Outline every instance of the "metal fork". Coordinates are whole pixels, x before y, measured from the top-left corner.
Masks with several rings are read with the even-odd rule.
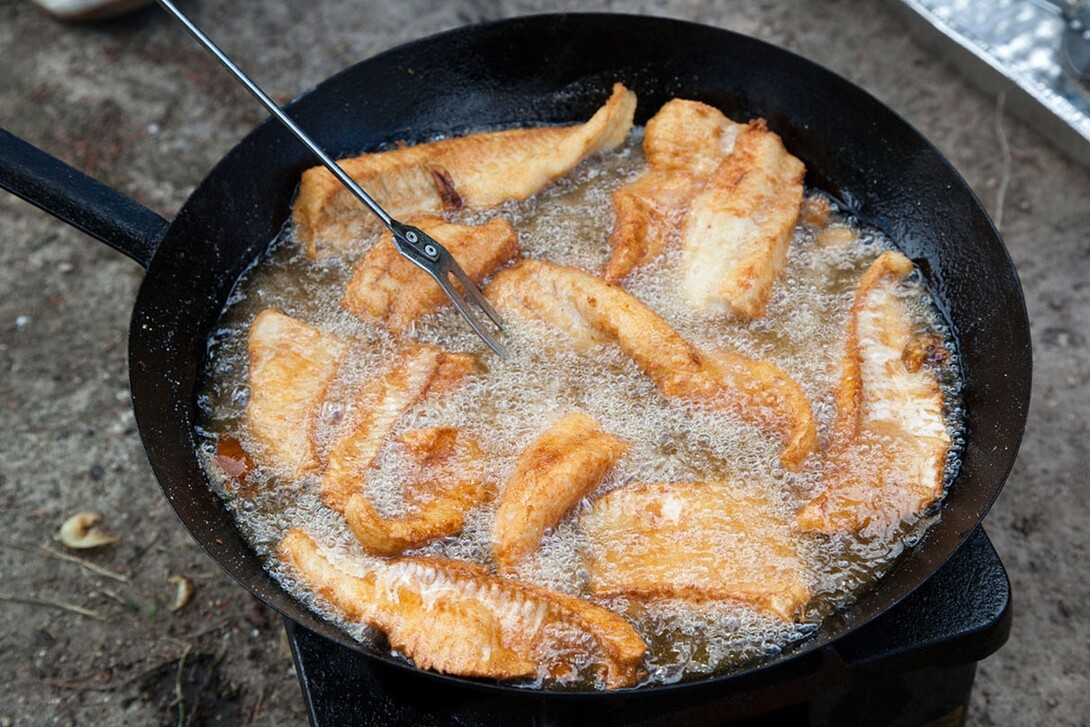
[[[179,21],[198,42],[208,51],[261,103],[272,116],[285,126],[316,155],[324,166],[383,222],[393,235],[394,244],[399,253],[423,270],[438,284],[473,330],[494,352],[503,358],[508,358],[508,351],[495,336],[489,333],[471,310],[467,301],[452,283],[452,275],[471,300],[482,310],[502,333],[502,319],[453,257],[441,244],[418,228],[395,220],[360,186],[251,79],[170,0],[157,0],[158,4]]]

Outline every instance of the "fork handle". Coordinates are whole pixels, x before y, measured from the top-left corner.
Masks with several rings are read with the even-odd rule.
[[[210,53],[261,103],[270,114],[291,131],[293,135],[307,147],[336,178],[358,198],[393,232],[393,218],[361,187],[304,131],[244,72],[170,0],[157,0],[158,4],[179,21],[192,36]]]

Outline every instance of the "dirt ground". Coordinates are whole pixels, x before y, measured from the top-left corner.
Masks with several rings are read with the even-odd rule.
[[[0,524],[0,613],[8,626],[0,632],[0,724],[299,724],[306,717],[279,619],[222,574],[182,529],[156,486],[139,443],[128,399],[125,344],[129,313],[142,272],[136,264],[11,197],[0,194],[0,371]],[[1089,724],[1090,585],[1086,579],[1090,490],[1086,485],[1090,394],[1090,177],[1021,123],[997,113],[996,100],[977,93],[915,43],[887,7],[863,0],[797,0],[729,5],[711,0],[584,2],[310,0],[306,3],[199,1],[185,6],[271,92],[284,101],[345,66],[407,40],[478,20],[553,10],[591,9],[671,15],[748,33],[802,54],[853,80],[901,113],[950,157],[1000,223],[1025,287],[1035,341],[1035,381],[1029,426],[1018,464],[986,524],[1014,584],[1016,618],[1009,644],[981,665],[970,715],[971,725]],[[92,27],[53,22],[26,0],[0,0],[0,120],[3,126],[169,217],[216,161],[263,115],[176,25],[155,9]],[[60,558],[53,535],[65,517],[82,510],[96,510],[123,542],[84,556],[105,573]],[[173,574],[189,577],[197,589],[191,603],[173,613]]]

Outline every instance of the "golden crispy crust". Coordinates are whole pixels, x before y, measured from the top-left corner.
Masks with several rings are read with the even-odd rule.
[[[297,528],[288,532],[278,547],[280,559],[315,592],[352,620],[385,632],[392,648],[412,658],[419,668],[457,675],[508,679],[537,676],[565,679],[577,676],[578,664],[587,663],[607,689],[635,684],[647,647],[636,631],[619,615],[583,600],[537,586],[492,576],[480,565],[438,558],[401,557],[367,566],[324,553],[310,536]]]
[[[862,276],[849,317],[840,382],[835,396],[837,412],[832,444],[825,460],[826,474],[822,493],[798,511],[799,528],[827,532],[887,529],[926,507],[942,496],[946,456],[951,442],[943,416],[943,396],[938,381],[928,364],[939,360],[933,335],[920,333],[912,320],[904,297],[898,294],[898,286],[914,270],[911,261],[899,252],[887,252],[880,256]]]
[[[767,129],[763,120],[756,120],[739,133],[731,152],[691,202],[682,233],[682,291],[688,301],[700,309],[725,312],[749,318],[763,315],[774,281],[783,269],[802,201],[804,166],[799,160],[787,152],[778,136]]]
[[[766,493],[757,488],[710,482],[632,484],[613,491],[595,501],[580,523],[590,542],[590,592],[597,597],[622,596],[636,600],[681,599],[697,603],[712,600],[736,600],[785,620],[793,620],[813,595],[790,523],[777,515]]]
[[[438,309],[449,302],[442,290],[429,276],[397,251],[387,230],[359,262],[345,292],[341,306],[360,319],[376,322],[394,333],[404,332],[417,318]],[[441,243],[459,263],[470,279],[479,285],[485,278],[501,266],[519,255],[516,233],[508,221],[498,217],[481,226],[454,225],[436,217],[419,217],[407,221],[423,230]]]
[[[250,437],[259,444],[261,451],[253,453],[259,463],[284,471],[294,479],[316,471],[321,466],[313,438],[319,407],[344,358],[348,345],[339,337],[319,331],[275,310],[265,309],[253,320],[248,337],[249,371],[249,399],[246,410],[246,426]]]
[[[681,228],[689,202],[704,181],[732,149],[737,130],[743,127],[729,119],[716,109],[699,102],[675,99],[664,105],[646,126],[643,147],[650,168],[645,175],[615,192],[612,199],[615,222],[610,237],[612,255],[604,271],[604,278],[611,282],[619,280],[636,268],[652,261],[662,253]]]
[[[533,553],[547,530],[556,526],[566,513],[593,490],[613,467],[628,448],[625,442],[603,431],[594,419],[581,412],[571,412],[540,434],[520,456],[502,494],[493,526],[493,551],[497,569],[501,572],[510,571],[522,560]]]
[[[650,263],[661,255],[681,227],[687,207],[696,186],[696,181],[689,173],[674,171],[658,171],[653,169],[639,179],[615,191],[612,197],[614,223],[610,236],[611,256],[602,275],[607,281],[616,282],[637,268]]]
[[[630,132],[637,98],[620,84],[615,84],[610,99],[583,125],[488,132],[360,156],[340,161],[341,166],[395,218],[464,207],[477,209],[493,206],[509,199],[525,199],[575,167],[584,158],[619,146]],[[292,211],[298,237],[312,258],[340,251],[354,239],[379,231],[382,225],[322,166],[305,171]]]
[[[485,294],[504,313],[542,321],[569,335],[574,346],[584,350],[608,341],[615,341],[655,383],[665,396],[721,407],[769,432],[777,433],[784,445],[780,460],[790,469],[797,469],[816,444],[816,426],[810,403],[797,383],[784,371],[770,362],[752,360],[732,352],[705,353],[690,343],[643,303],[620,288],[577,269],[536,260],[525,259],[496,275]]]
[[[725,116],[719,110],[700,102],[681,99],[673,99],[665,104],[646,126],[643,147],[648,164],[657,169],[666,170],[681,170],[703,177],[712,173],[732,150],[737,132],[743,127]]]
[[[829,201],[825,196],[814,196],[813,197],[805,198],[800,208],[799,218],[801,223],[811,228],[821,228],[827,226],[832,210]]]
[[[409,498],[415,506],[411,513],[399,517],[383,518],[363,493],[355,493],[349,498],[345,510],[346,521],[359,542],[367,552],[380,555],[397,555],[409,549],[420,547],[436,539],[458,533],[464,525],[466,513],[492,497],[493,490],[485,478],[483,453],[475,440],[463,432],[451,427],[437,427],[407,431],[399,440],[415,461],[417,471],[407,476],[410,492]]]
[[[366,475],[397,422],[408,409],[427,395],[454,386],[473,370],[476,361],[471,355],[447,353],[434,346],[422,345],[409,349],[382,375],[368,382],[357,395],[352,410],[330,449],[326,468],[320,481],[320,495],[327,506],[343,514],[350,497],[360,491]]]

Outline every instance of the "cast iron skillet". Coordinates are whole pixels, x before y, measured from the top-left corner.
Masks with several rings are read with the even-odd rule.
[[[643,123],[670,97],[697,99],[717,107],[736,120],[763,117],[807,167],[807,183],[827,192],[864,220],[883,229],[920,268],[957,340],[965,388],[966,433],[962,464],[943,505],[942,518],[878,585],[848,610],[828,620],[813,638],[760,665],[684,684],[617,693],[529,693],[502,684],[428,674],[419,677],[430,689],[483,690],[482,698],[647,702],[718,690],[818,650],[896,604],[936,570],[984,517],[1012,467],[1025,424],[1031,380],[1031,353],[1026,312],[1016,271],[982,205],[946,160],[907,123],[862,90],[805,59],[735,33],[673,20],[613,15],[551,15],[501,21],[459,29],[401,46],[341,72],[290,104],[291,115],[335,156],[353,154],[393,140],[414,141],[488,127],[584,121],[607,98],[612,82],[621,81],[640,96],[636,123]],[[357,643],[304,608],[269,577],[209,485],[195,455],[195,385],[206,354],[206,341],[236,281],[284,224],[299,176],[316,161],[279,125],[266,120],[217,164],[171,223],[4,132],[0,137],[0,185],[125,253],[148,269],[136,301],[130,329],[130,381],[138,428],[155,475],[179,518],[208,554],[253,594],[291,619],[396,671],[416,671],[382,652]]]

